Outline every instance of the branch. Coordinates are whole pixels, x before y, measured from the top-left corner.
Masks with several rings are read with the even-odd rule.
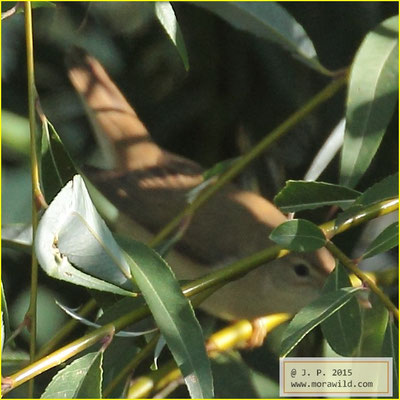
[[[91,332],[83,337],[65,346],[61,349],[21,370],[17,372],[5,380],[5,382],[12,381],[12,385],[7,385],[5,393],[43,372],[67,360],[88,347],[87,343],[92,344],[96,342],[108,332],[112,328],[116,332],[135,322],[137,322],[151,314],[149,308],[144,305],[108,324]],[[201,295],[204,291],[213,291],[227,283],[240,277],[251,271],[257,267],[276,258],[282,257],[290,252],[283,249],[279,246],[273,246],[268,248],[236,262],[224,268],[212,272],[181,287],[185,296],[189,297]],[[319,226],[326,234],[332,236],[336,233],[345,231],[357,225],[362,221],[364,223],[378,216],[385,215],[398,209],[398,199],[394,200],[392,199],[367,207],[352,217],[355,222],[351,223],[346,222],[341,226],[337,226],[333,233],[332,229],[336,226],[333,220]],[[370,279],[369,280],[376,286]]]
[[[327,86],[270,133],[247,153],[241,157],[224,173],[220,177],[216,183],[206,189],[190,204],[181,212],[155,236],[149,244],[153,248],[169,236],[180,224],[185,217],[190,217],[196,211],[220,189],[235,177],[257,157],[263,153],[270,145],[283,136],[310,113],[329,99],[347,82],[348,75],[346,70],[340,77]]]
[[[162,389],[173,382],[181,378],[181,373],[174,360],[170,360],[156,371],[151,372],[147,375],[141,376],[135,379],[129,389],[127,396],[129,398],[145,398]],[[254,330],[253,324],[247,320],[240,320],[225,328],[211,335],[207,341],[206,347],[210,358],[215,358],[219,353],[230,350],[247,342],[252,337]],[[291,315],[283,313],[281,314],[274,314],[257,319],[258,326],[265,328],[267,332],[270,332],[292,317]]]
[[[385,294],[375,283],[369,276],[358,268],[355,262],[348,257],[334,244],[329,240],[327,241],[326,247],[342,264],[362,281],[364,285],[368,286],[380,299],[383,302],[387,309],[393,313],[397,320],[399,319],[399,311],[391,301]]]

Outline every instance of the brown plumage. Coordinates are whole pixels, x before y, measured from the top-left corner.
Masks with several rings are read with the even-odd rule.
[[[97,60],[80,50],[74,50],[68,60],[69,76],[73,85],[81,97],[87,109],[99,143],[113,168],[107,171],[87,166],[85,172],[94,185],[121,211],[120,224],[121,230],[140,240],[147,240],[158,231],[187,205],[187,192],[202,182],[202,168],[197,163],[161,149],[152,139],[146,128]],[[168,258],[172,267],[180,279],[190,279],[199,277],[211,268],[217,268],[272,245],[268,237],[273,228],[287,219],[272,203],[257,194],[242,190],[232,184],[228,184],[199,209],[176,248]],[[294,312],[314,298],[334,264],[332,257],[323,249],[312,254],[292,255],[272,262],[225,286],[204,303],[203,308],[216,315],[229,319],[245,317],[250,318],[281,311]]]

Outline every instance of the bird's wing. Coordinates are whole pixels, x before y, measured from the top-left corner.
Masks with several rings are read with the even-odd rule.
[[[74,49],[68,59],[68,68],[71,81],[85,103],[100,140],[106,140],[114,153],[117,163],[112,171],[86,169],[87,176],[111,202],[131,220],[152,234],[156,233],[175,217],[187,204],[187,193],[203,181],[202,168],[194,162],[161,149],[152,139],[149,133],[132,108],[97,60],[78,49]],[[184,253],[206,265],[215,265],[247,255],[271,245],[268,236],[272,229],[287,219],[273,204],[253,193],[241,190],[231,183],[217,192],[192,218],[191,222],[178,246]]]
[[[240,190],[234,184],[228,184],[199,209],[192,219],[183,237],[177,245],[182,252],[206,265],[217,265],[227,261],[227,254],[231,260],[262,249],[270,244],[268,236],[272,228],[285,221],[284,215],[265,199],[253,193]],[[92,167],[86,168],[85,172],[89,178],[108,199],[131,220],[138,224],[151,234],[155,234],[176,216],[188,203],[188,192],[203,181],[201,167],[189,160],[167,153],[164,162],[157,166],[125,172],[99,170]]]

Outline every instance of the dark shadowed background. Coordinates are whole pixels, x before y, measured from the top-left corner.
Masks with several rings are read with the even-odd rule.
[[[33,12],[36,83],[43,109],[75,159],[85,163],[95,148],[92,132],[80,102],[69,83],[64,63],[65,56],[71,45],[80,45],[101,61],[146,124],[155,140],[165,148],[195,160],[206,167],[245,152],[328,83],[329,79],[306,67],[278,46],[236,29],[218,17],[194,4],[179,2],[173,4],[188,52],[190,69],[186,71],[178,54],[153,12],[153,3],[56,2],[56,8],[38,8]],[[365,2],[321,3],[282,2],[284,6],[304,28],[313,42],[321,63],[332,71],[350,65],[357,49],[367,32],[386,18],[399,12],[397,2]],[[246,170],[239,179],[242,185],[258,190],[266,197],[272,198],[288,179],[302,179],[316,153],[343,115],[344,89],[280,140]],[[18,119],[3,135],[2,149],[2,223],[29,222],[31,213],[28,148],[26,121]],[[26,59],[23,13],[2,22],[2,111],[27,118],[27,103]],[[257,397],[265,393],[267,383],[253,371],[260,371],[277,379],[277,365],[265,363],[269,350],[267,346],[257,352],[243,354],[252,366],[253,386],[249,385],[238,354],[222,358],[215,366],[222,376],[228,369],[238,375],[234,388],[216,383],[218,397],[230,396],[234,390],[235,397]],[[41,273],[43,304],[39,323],[40,341],[45,342],[65,317],[53,304],[54,296],[71,306],[80,306],[87,297],[85,291],[60,282],[54,282]],[[29,286],[29,257],[7,249],[3,254],[3,281],[13,320],[16,325],[22,317]],[[398,169],[398,113],[394,114],[391,125],[369,170],[357,188],[361,190]],[[337,183],[339,159],[338,155],[321,177],[323,181]],[[337,239],[345,251],[355,244],[345,234]],[[14,3],[2,2],[2,10],[10,8]],[[19,345],[26,346],[22,338]]]

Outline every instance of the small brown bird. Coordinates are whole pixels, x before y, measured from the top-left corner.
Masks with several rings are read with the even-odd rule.
[[[98,142],[103,151],[106,163],[112,166],[112,170],[104,170],[88,167],[84,171],[97,188],[116,206],[120,213],[118,228],[120,232],[128,233],[138,240],[147,241],[187,205],[187,193],[203,181],[201,166],[192,161],[161,149],[152,139],[144,124],[96,59],[81,50],[74,49],[68,57],[68,71],[71,82],[83,100],[95,130]],[[257,194],[242,190],[233,184],[228,184],[201,207],[192,219],[184,235],[166,258],[179,279],[194,279],[220,267],[272,245],[268,237],[272,230],[287,219],[272,203]],[[220,289],[204,302],[201,307],[212,314],[229,320],[243,318],[251,319],[271,313],[284,312],[294,313],[316,297],[328,275],[334,266],[334,260],[325,248],[309,254],[292,254],[264,265]]]

